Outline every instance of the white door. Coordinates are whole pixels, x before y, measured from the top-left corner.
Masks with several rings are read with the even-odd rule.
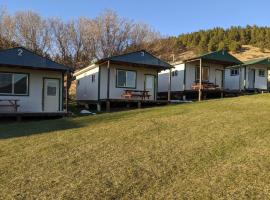
[[[55,112],[59,111],[60,93],[59,83],[60,83],[59,79],[51,79],[47,78],[45,79],[44,80],[44,93],[43,97],[44,109],[45,112]]]
[[[254,89],[255,74],[255,70],[254,69],[250,69],[248,73],[248,88],[250,89]]]
[[[145,90],[150,92],[148,94],[150,95],[149,100],[155,100],[155,76],[153,75],[145,75]],[[148,100],[148,98],[145,99]]]
[[[218,85],[220,87],[218,88],[223,88],[223,71],[221,70],[216,70],[215,73],[215,85]]]

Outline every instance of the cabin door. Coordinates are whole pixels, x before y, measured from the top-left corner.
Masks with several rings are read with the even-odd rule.
[[[254,69],[250,69],[248,73],[248,88],[250,89],[254,89],[255,75],[255,70]]]
[[[218,85],[219,88],[223,88],[223,71],[221,70],[215,70],[215,85]]]
[[[155,91],[156,93],[155,86],[155,76],[153,75],[145,75],[145,79],[144,88],[146,91],[150,91],[147,93],[150,95],[149,100],[155,100]],[[148,100],[148,98],[145,99]]]
[[[43,111],[46,112],[56,112],[60,110],[60,90],[59,85],[60,87],[60,80],[58,79],[54,79],[46,78],[44,79],[43,102]]]

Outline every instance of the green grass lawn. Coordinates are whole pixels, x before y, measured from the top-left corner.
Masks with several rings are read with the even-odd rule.
[[[204,199],[208,198],[217,199],[270,199],[270,94],[264,94],[227,99],[207,101],[196,103],[167,106],[163,107],[81,117],[42,121],[5,124],[0,124],[0,199],[135,199]]]

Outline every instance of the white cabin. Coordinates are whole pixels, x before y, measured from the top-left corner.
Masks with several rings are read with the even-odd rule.
[[[77,87],[76,94],[76,98],[79,103],[87,103],[85,104],[98,103],[104,101],[108,102],[113,101],[142,101],[144,102],[157,100],[157,85],[158,73],[162,70],[171,68],[172,66],[149,53],[144,50],[103,59],[75,73]]]
[[[244,64],[233,66],[225,70],[225,89],[232,90],[268,90],[268,69],[270,65],[270,62],[268,58],[263,58],[259,59],[251,60],[244,62]]]
[[[9,49],[0,51],[0,116],[31,116],[44,115],[49,116],[64,113],[64,75],[69,72],[69,68],[60,64],[54,62],[44,57],[42,57],[22,47]]]
[[[200,63],[201,65],[201,77],[202,85],[208,85],[212,86],[211,90],[217,89],[221,91],[224,87],[224,75],[225,67],[242,63],[240,61],[225,51],[218,51],[206,54],[180,62],[173,63],[174,68],[171,72],[171,82],[170,79],[170,70],[166,70],[159,73],[159,77],[158,90],[160,94],[168,92],[169,88],[170,87],[172,94],[177,93],[183,93],[187,91],[194,91],[194,89],[199,82],[200,78]],[[172,85],[169,87],[169,83]]]

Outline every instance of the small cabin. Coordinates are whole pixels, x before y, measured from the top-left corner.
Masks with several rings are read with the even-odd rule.
[[[172,66],[144,50],[142,50],[125,54],[102,59],[91,65],[75,73],[76,79],[76,98],[78,103],[83,104],[96,104],[99,111],[102,102],[106,102],[106,108],[109,112],[110,102],[134,102],[138,103],[138,107],[142,103],[157,102],[158,74],[160,71],[172,68]]]
[[[184,98],[186,94],[192,94],[199,95],[199,99],[200,101],[202,91],[205,95],[208,93],[220,93],[223,91],[225,82],[224,77],[226,67],[234,65],[241,64],[242,62],[230,54],[226,51],[221,50],[205,54],[179,62],[173,63],[174,69],[170,71],[171,70],[166,70],[159,73],[159,87],[158,89],[160,96],[165,95],[166,96],[169,90],[168,87],[168,79],[170,84],[170,89],[172,97]]]
[[[253,91],[257,90],[261,91],[268,90],[268,70],[270,66],[270,59],[268,58],[262,58],[258,59],[254,59],[246,61],[242,64],[233,66],[228,68],[225,72],[225,88],[229,90],[244,91]]]
[[[57,63],[47,58],[41,56],[29,50],[21,47],[14,48],[0,51],[0,117],[17,116],[61,116],[65,114],[67,110],[64,110],[64,77],[70,70],[70,68]]]

